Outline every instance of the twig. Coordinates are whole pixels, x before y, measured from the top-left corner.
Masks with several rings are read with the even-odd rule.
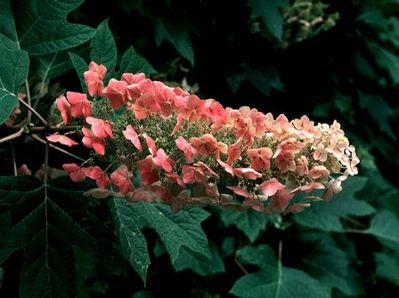
[[[32,107],[30,107],[32,106],[21,99],[19,99],[19,103],[20,102],[28,109],[28,113],[29,111],[31,112],[37,116],[42,123],[46,126],[48,126],[48,122]],[[30,123],[29,118],[29,114],[28,117],[28,123]]]
[[[52,144],[49,144],[49,147],[72,157],[83,162],[86,160],[64,149]],[[42,143],[45,144],[48,142],[37,135],[36,134],[32,134],[31,136],[33,139]]]
[[[14,146],[12,142],[10,142],[11,152],[12,157],[13,171],[14,176],[17,176],[17,170],[16,159],[15,150]]]
[[[343,216],[342,218],[347,221],[357,225],[358,226],[362,228],[366,228],[366,225],[357,220],[352,218],[348,216]]]
[[[234,261],[236,264],[241,270],[241,272],[242,270],[244,274],[248,274],[249,273],[243,265],[239,261],[236,255],[234,258]]]
[[[1,143],[12,140],[19,137],[23,134],[24,128],[25,127],[21,127],[18,131],[12,134],[7,136],[0,139],[0,143]]]
[[[30,107],[31,107],[31,97],[30,92],[28,79],[26,79],[25,82],[25,86],[27,99],[28,101],[27,105]],[[27,124],[29,125],[31,122],[31,118],[32,112],[28,107]],[[22,101],[23,100],[19,100],[21,101],[24,103],[26,103]]]
[[[37,126],[31,127],[29,128],[29,132],[34,133],[54,132],[66,132],[79,130],[82,127],[79,125],[72,125],[70,126],[60,126],[62,127],[54,126],[47,126],[49,127],[41,126]]]

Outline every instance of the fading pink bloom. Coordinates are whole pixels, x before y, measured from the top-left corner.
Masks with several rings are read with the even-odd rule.
[[[258,148],[248,149],[247,152],[248,158],[250,159],[251,165],[252,168],[257,171],[266,169],[266,170],[270,168],[270,160],[273,154],[271,149],[266,147],[261,147],[263,148]]]
[[[128,100],[129,104],[135,104],[136,100],[138,99],[146,93],[152,93],[153,83],[152,81],[148,79],[144,79],[144,80],[139,81],[136,83],[131,83],[126,87]],[[132,81],[134,81],[133,78]]]
[[[323,199],[327,200],[327,201],[331,199],[333,195],[342,191],[342,184],[341,186],[342,181],[346,180],[347,178],[347,176],[341,176],[336,179],[333,179],[328,183],[326,188],[323,194]]]
[[[66,97],[71,106],[70,106],[69,110],[72,117],[76,118],[81,116],[85,118],[91,116],[92,112],[91,108],[91,104],[88,100],[86,94],[82,93],[68,91],[66,94]]]
[[[181,136],[175,140],[176,145],[179,150],[183,151],[187,162],[192,162],[194,157],[197,155],[197,150],[192,146]]]
[[[281,142],[276,151],[273,157],[276,158],[280,153],[284,153],[288,152],[294,154],[299,153],[301,149],[303,146],[302,142],[297,141],[295,138],[288,138],[288,139]]]
[[[262,174],[258,172],[251,168],[234,168],[233,171],[234,175],[241,178],[247,178],[245,179],[255,180],[263,176],[262,175]]]
[[[325,187],[324,185],[318,182],[314,182],[306,184],[301,187],[300,186],[300,191],[303,192],[310,192],[316,189],[324,189]]]
[[[55,104],[58,110],[60,111],[64,124],[67,124],[71,119],[70,107],[71,107],[70,103],[69,103],[64,95],[61,95],[56,99]]]
[[[142,145],[139,139],[139,137],[137,133],[130,124],[129,124],[123,132],[124,137],[128,140],[130,140],[135,147],[140,151],[142,151],[143,150]]]
[[[145,159],[137,161],[137,165],[139,169],[141,177],[141,183],[144,185],[150,185],[158,181],[159,179],[159,175],[157,166],[154,163],[151,157],[150,157],[145,158]]]
[[[324,166],[323,166],[317,165],[319,166],[315,166],[308,172],[307,176],[313,179],[319,179],[319,178],[328,176],[330,173],[328,169]]]
[[[194,95],[190,95],[186,98],[185,105],[181,108],[178,111],[182,118],[187,120],[188,121],[194,121],[199,119],[203,116],[205,107],[205,105],[204,101],[199,98],[198,96]]]
[[[205,134],[200,137],[194,137],[190,139],[190,142],[192,146],[196,149],[199,155],[205,157],[210,155],[216,157],[214,158],[219,158],[221,152],[222,153],[227,153],[227,145],[221,142],[218,142],[214,136],[210,134]]]
[[[82,143],[88,148],[93,148],[96,153],[100,155],[104,155],[105,153],[105,141],[102,139],[95,136],[93,132],[89,129],[83,126],[82,131],[84,135],[82,139]]]
[[[156,154],[157,150],[156,144],[154,140],[148,135],[145,133],[144,132],[143,136],[146,142],[147,146],[148,149],[151,155],[154,156]]]
[[[174,172],[169,172],[171,173],[166,172],[165,175],[170,181],[175,182],[180,186],[184,188],[186,187],[185,183],[184,183],[182,178]]]
[[[237,139],[243,139],[244,143],[244,148],[247,148],[253,144],[256,133],[256,129],[253,124],[251,118],[249,117],[243,116],[250,112],[248,107],[242,107],[238,110],[241,114],[237,119],[235,124],[236,136]]]
[[[157,198],[163,202],[171,202],[173,198],[173,196],[170,191],[166,187],[161,184],[158,184],[156,183],[151,185],[148,187],[155,195],[156,193]]]
[[[313,158],[317,161],[325,162],[326,161],[328,157],[328,153],[323,144],[321,143],[320,142],[317,146],[317,147],[313,154]]]
[[[241,141],[237,141],[237,142],[229,146],[228,145],[227,155],[228,153],[228,158],[226,162],[229,164],[231,164],[241,156]]]
[[[118,197],[120,198],[124,196],[120,193],[115,192],[108,189],[98,188],[94,188],[87,191],[83,192],[83,195],[87,197],[92,197],[98,199],[105,199],[109,197]]]
[[[134,189],[132,181],[133,174],[129,171],[126,165],[122,164],[120,167],[111,174],[111,180],[112,184],[116,185],[122,194],[126,194]]]
[[[84,79],[89,92],[90,96],[94,96],[98,94],[100,96],[102,96],[103,90],[103,79],[107,71],[106,67],[103,65],[99,65],[92,61],[89,65],[89,70],[85,72],[84,73]]]
[[[158,105],[159,105],[159,110],[160,114],[164,117],[169,117],[172,113],[174,111],[176,94],[174,92],[172,88],[165,86],[163,83],[156,81],[154,83],[154,91]]]
[[[226,172],[233,176],[234,176],[234,169],[228,164],[224,162],[219,159],[217,159],[217,162],[223,167]]]
[[[228,113],[220,103],[213,99],[209,99],[205,101],[204,106],[204,113],[212,122],[212,130],[216,130],[222,127],[227,123],[228,119]]]
[[[296,163],[296,170],[298,175],[301,176],[306,175],[308,172],[308,161],[306,157],[302,155],[300,158],[297,158]]]
[[[82,168],[75,163],[67,163],[62,166],[65,171],[69,172],[69,175],[72,181],[76,182],[84,180],[86,177],[86,176],[84,168]]]
[[[102,119],[92,117],[88,117],[87,116],[86,121],[88,124],[92,125],[91,130],[96,137],[104,139],[104,138],[109,137],[113,138],[112,129],[111,124],[107,121],[102,120]]]
[[[182,170],[182,178],[184,183],[187,184],[192,184],[196,182],[203,183],[207,182],[207,178],[204,173],[200,170],[193,166],[183,165]]]
[[[163,149],[159,149],[159,151],[158,149],[154,158],[153,156],[153,161],[155,165],[161,168],[167,172],[171,172],[173,171],[173,167],[175,163],[165,152]]]
[[[219,179],[219,175],[215,172],[207,165],[204,163],[200,161],[194,164],[197,170],[201,171],[205,176],[210,177],[214,177],[218,179]]]
[[[17,170],[17,174],[20,176],[25,175],[32,176],[32,172],[31,171],[26,164],[22,164]]]
[[[100,167],[96,166],[92,166],[83,169],[86,176],[87,177],[96,181],[97,186],[102,189],[103,189],[107,188],[110,184],[110,179],[108,176]]]
[[[294,197],[294,194],[288,193],[290,192],[286,189],[282,189],[273,195],[271,199],[272,199],[270,205],[269,203],[268,209],[273,212],[282,212],[286,209],[288,205],[290,200]]]
[[[47,140],[51,142],[57,142],[70,147],[73,146],[77,145],[79,144],[72,139],[66,136],[66,135],[53,134],[48,136],[47,135]]]
[[[301,212],[305,209],[309,207],[312,204],[306,203],[297,203],[288,207],[285,211],[285,213],[297,213]]]
[[[151,202],[155,201],[157,197],[156,194],[149,190],[145,188],[138,188],[140,189],[135,189],[135,190],[126,194],[126,196],[129,202],[139,202],[137,201]]]
[[[127,82],[129,85],[133,84],[137,84],[142,81],[146,79],[146,77],[144,73],[139,73],[135,74],[131,73],[123,73],[121,77],[122,80]]]
[[[270,197],[268,196],[272,196],[275,194],[279,191],[285,189],[285,186],[279,182],[276,178],[272,178],[272,179],[267,180],[262,183],[258,186],[258,190],[259,188],[265,196]]]
[[[315,126],[313,121],[309,121],[311,120],[306,116],[302,116],[301,119],[296,119],[292,121],[293,126],[297,129],[299,133],[299,137],[303,138],[306,141],[311,141],[315,138],[317,139],[321,137],[321,131]]]
[[[108,84],[108,85],[103,91],[103,92],[110,102],[110,104],[113,109],[117,109],[121,107],[126,102],[127,98],[127,92],[126,90],[127,86],[127,82],[125,81],[119,81],[115,79],[111,79]]]
[[[145,94],[138,98],[133,107],[136,119],[144,119],[151,115],[151,114],[156,113],[160,111],[160,107],[154,95],[152,94]]]
[[[296,164],[294,160],[294,155],[293,153],[288,151],[283,151],[285,152],[280,152],[280,153],[275,159],[276,164],[279,169],[283,172],[290,171],[295,171],[296,167]]]
[[[253,198],[253,195],[244,188],[243,188],[239,186],[227,186],[227,188],[231,190],[236,194],[243,197],[248,198]]]

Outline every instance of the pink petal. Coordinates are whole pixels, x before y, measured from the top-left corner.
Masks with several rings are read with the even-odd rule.
[[[51,142],[57,142],[70,147],[73,146],[77,145],[79,144],[70,138],[64,135],[53,134],[48,136],[47,135],[47,139]]]
[[[143,150],[142,145],[139,139],[139,137],[137,133],[131,125],[129,124],[123,132],[124,137],[128,140],[130,140],[135,147],[140,151],[142,151]]]
[[[285,186],[279,182],[276,178],[273,178],[265,181],[257,187],[262,191],[265,196],[273,196],[276,192],[285,188]]]

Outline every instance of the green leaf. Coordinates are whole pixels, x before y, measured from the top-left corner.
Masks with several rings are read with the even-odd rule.
[[[250,273],[245,275],[236,281],[230,293],[240,297],[266,297],[285,298],[308,297],[320,297],[318,298],[330,297],[329,291],[314,279],[305,273],[299,270],[282,266],[280,262],[276,259],[271,249],[265,245],[261,245],[252,249],[245,248],[238,251],[238,256],[243,263],[256,264],[262,269],[255,273]]]
[[[396,136],[392,130],[389,122],[389,118],[393,115],[393,111],[389,105],[385,102],[381,96],[373,94],[366,94],[362,92],[359,92],[360,107],[367,110],[370,115],[378,125],[381,131],[385,133],[390,136],[393,140],[397,140]]]
[[[145,284],[146,280],[146,276],[148,268],[150,264],[150,260],[147,248],[147,243],[141,229],[140,220],[140,215],[135,213],[130,207],[128,203],[120,199],[113,199],[109,202],[116,230],[120,243],[123,255],[130,263],[142,279]]]
[[[268,217],[264,214],[255,211],[250,209],[242,211],[233,210],[227,209],[221,209],[220,213],[221,219],[223,223],[226,227],[230,226],[234,226],[245,234],[251,242],[254,242],[260,233],[265,230],[268,221]]]
[[[208,246],[207,238],[201,227],[201,222],[209,216],[209,213],[199,208],[194,208],[187,210],[183,210],[178,213],[173,213],[168,205],[156,204],[148,204],[143,202],[129,203],[120,199],[113,199],[111,203],[111,208],[116,228],[120,241],[123,254],[145,282],[146,273],[150,262],[147,249],[147,244],[142,231],[143,228],[151,228],[155,230],[159,236],[170,256],[172,264],[177,261],[183,247],[194,253],[201,255],[207,258],[211,258]]]
[[[311,207],[299,214],[294,215],[294,221],[301,225],[311,228],[317,229],[329,232],[341,232],[345,230],[340,222],[340,218],[348,215],[359,216],[364,216],[369,215],[375,212],[375,210],[371,205],[364,201],[359,200],[355,198],[355,194],[362,189],[363,189],[368,179],[364,177],[352,177],[343,182],[343,190],[332,198],[330,202],[314,202]]]
[[[120,77],[123,73],[145,73],[147,76],[156,72],[154,68],[152,66],[144,57],[137,53],[133,46],[130,46],[123,55],[121,61],[118,73],[116,77]]]
[[[32,55],[42,55],[56,52],[77,46],[91,39],[95,33],[94,29],[84,25],[69,23],[66,19],[68,14],[79,6],[84,0],[30,0],[20,4],[24,9],[19,10],[15,18],[16,22],[19,26],[19,43],[21,48],[26,50]]]
[[[86,253],[78,247],[74,247],[73,251],[75,268],[76,276],[76,282],[77,286],[76,291],[76,297],[83,298],[88,298],[90,297],[89,293],[89,289],[85,286],[85,282],[88,278],[92,277],[95,273],[95,258],[91,255]]]
[[[83,73],[88,70],[88,65],[85,60],[78,55],[70,52],[68,53],[71,60],[73,66],[75,70],[80,81],[81,85],[83,91],[86,92],[87,88],[86,84],[85,83]]]
[[[372,235],[376,237],[385,245],[393,249],[399,249],[399,221],[397,217],[391,211],[384,210],[379,213],[375,215],[371,222],[369,229],[363,231],[364,233]]]
[[[394,253],[388,253],[381,252],[383,253],[374,253],[377,266],[376,272],[376,276],[387,280],[399,286],[399,254],[398,252]]]
[[[364,293],[359,282],[358,277],[351,266],[351,261],[346,251],[339,248],[331,237],[327,236],[321,239],[314,247],[307,257],[302,260],[305,270],[322,284],[329,288],[334,288],[338,289],[348,296],[358,296]]]
[[[399,56],[394,53],[382,47],[375,43],[374,43],[369,42],[368,46],[371,52],[375,58],[378,65],[383,69],[387,71],[390,76],[393,83],[393,84],[397,84],[399,81]]]
[[[281,7],[287,4],[287,0],[272,0],[268,1],[260,0],[249,0],[249,4],[251,9],[251,13],[252,17],[257,18],[261,18],[266,28],[277,40],[281,41],[282,37],[283,29],[283,19],[282,15],[280,11]]]
[[[139,203],[131,204],[130,207],[136,214],[136,216],[140,216],[144,221],[142,221],[143,227],[149,227],[155,229],[170,255],[172,262],[175,262],[179,255],[181,247],[185,247],[191,251],[210,258],[210,255],[207,238],[201,227],[201,222],[210,216],[210,214],[200,208],[193,208],[174,213],[169,206],[160,204],[148,204],[140,202]]]
[[[0,60],[0,124],[4,123],[18,103],[18,98],[17,96],[21,86],[27,78],[29,69],[29,61],[28,52],[20,50],[16,48],[8,48],[0,38],[0,49],[1,53]]]
[[[242,262],[246,264],[255,265],[261,268],[265,268],[268,266],[277,266],[277,260],[272,249],[268,245],[263,244],[256,246],[247,246],[237,251],[237,256]]]
[[[191,65],[194,65],[194,52],[193,47],[187,32],[187,27],[180,25],[175,24],[160,18],[156,18],[153,23],[155,28],[155,38],[156,44],[158,48],[165,39],[171,43],[179,53],[179,54],[185,58],[189,61]]]
[[[117,58],[117,51],[114,38],[112,33],[109,28],[108,19],[106,19],[99,25],[94,36],[91,41],[91,60],[99,64],[103,64],[107,69],[107,73],[112,73],[115,69]]]
[[[15,177],[13,176],[0,176],[0,207],[11,206],[16,206],[25,201],[29,199],[38,195],[41,191],[40,186],[42,185],[41,181],[35,178],[36,177],[26,176]]]
[[[259,69],[250,67],[246,65],[242,67],[242,70],[237,72],[233,75],[227,78],[227,81],[231,90],[235,93],[237,93],[240,86],[245,80],[249,82],[262,93],[266,95],[270,95],[271,90],[273,89],[282,91],[284,87],[280,79],[278,72],[274,68],[264,69]]]
[[[10,255],[16,250],[23,249],[25,253],[24,266],[22,270],[20,284],[20,297],[74,297],[75,287],[72,254],[72,246],[78,246],[88,253],[92,253],[95,249],[95,241],[70,215],[67,211],[60,207],[52,197],[56,198],[61,204],[64,195],[50,185],[40,183],[37,179],[26,177],[0,177],[0,193],[10,193],[5,201],[9,204],[14,201],[14,208],[17,212],[19,221],[9,230],[4,239],[4,246],[0,248],[0,264],[7,260]],[[23,214],[28,204],[31,213]]]
[[[11,227],[11,215],[10,211],[7,210],[7,211],[4,210],[0,212],[0,246],[4,246],[5,244],[4,242],[7,234]]]
[[[46,55],[39,56],[35,56],[31,58],[32,62],[32,66],[31,72],[36,74],[42,81],[44,81],[60,76],[74,68],[73,67],[69,57],[68,52],[64,51],[60,52],[54,53]]]
[[[215,274],[225,272],[225,267],[222,259],[217,249],[216,245],[210,245],[211,259],[204,258],[199,255],[194,254],[186,249],[185,248],[181,249],[180,254],[177,259],[173,264],[176,271],[182,271],[186,269],[190,269],[199,275],[204,276],[214,275]]]
[[[0,58],[0,67],[1,71],[0,76],[0,88],[6,89],[12,93],[17,94],[21,86],[27,78],[29,67],[29,61],[28,52],[16,49],[7,49],[0,41],[0,49],[2,54]]]
[[[4,123],[8,118],[12,112],[15,107],[16,107],[18,103],[18,99],[17,96],[11,93],[4,89],[0,89],[0,124]]]
[[[13,41],[16,41],[17,39],[15,22],[14,19],[11,5],[9,0],[2,0],[4,1],[0,1],[0,38],[2,34],[3,35],[9,39]]]

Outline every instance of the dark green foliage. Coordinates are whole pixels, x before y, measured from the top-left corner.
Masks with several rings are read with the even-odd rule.
[[[328,202],[316,202],[301,214],[268,216],[252,211],[239,211],[221,208],[196,207],[173,213],[167,205],[127,202],[121,199],[94,200],[83,196],[82,192],[94,187],[85,183],[74,183],[65,177],[46,182],[27,176],[13,177],[12,147],[15,152],[17,168],[25,163],[35,171],[44,163],[42,144],[33,143],[30,137],[14,140],[12,146],[0,142],[0,297],[353,297],[399,297],[399,186],[397,176],[399,169],[398,147],[399,117],[398,91],[399,75],[399,3],[391,0],[344,1],[306,0],[185,1],[179,0],[157,1],[125,0],[108,1],[82,0],[2,0],[0,7],[0,139],[19,129],[6,127],[4,123],[17,105],[19,92],[26,93],[25,84],[28,79],[34,106],[45,116],[50,114],[55,98],[67,90],[79,92],[86,89],[82,75],[92,59],[108,68],[107,80],[112,76],[118,78],[125,72],[143,72],[153,78],[177,86],[184,82],[205,98],[214,98],[233,108],[246,105],[277,115],[284,112],[289,119],[307,114],[312,120],[329,123],[338,119],[361,158],[360,174],[343,182],[343,191]],[[75,162],[60,153],[50,150],[50,166],[59,168],[64,162]],[[86,159],[85,152],[73,151]]]

